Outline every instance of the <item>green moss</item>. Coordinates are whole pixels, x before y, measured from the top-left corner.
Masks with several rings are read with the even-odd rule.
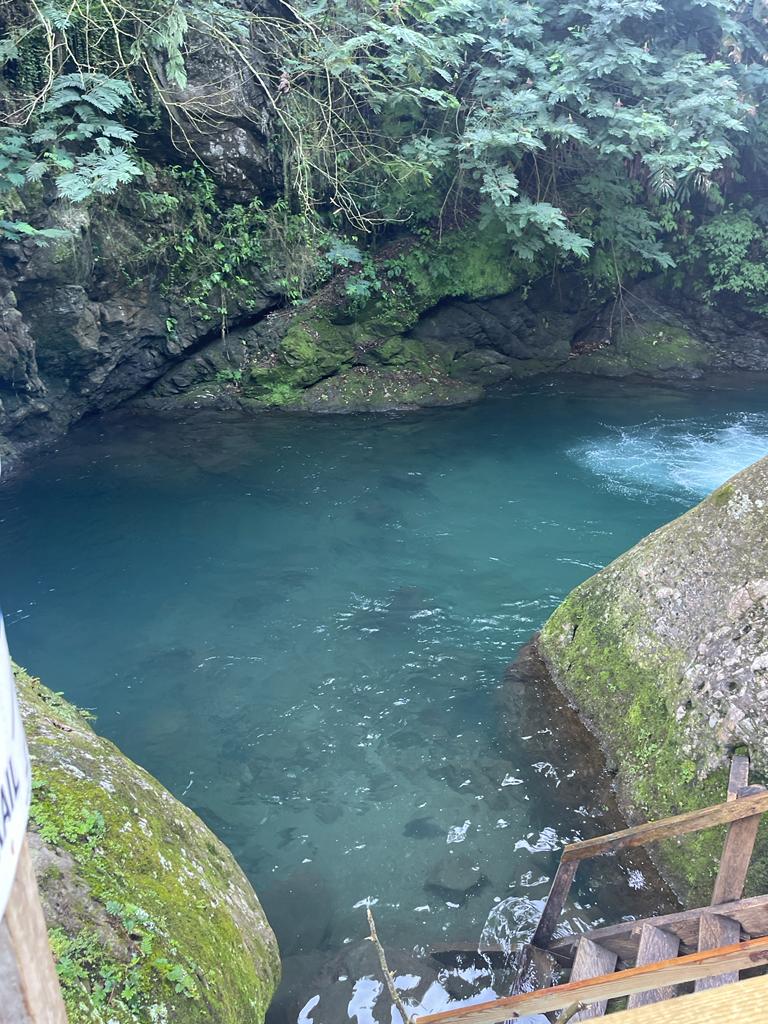
[[[464,404],[478,400],[482,394],[481,388],[456,381],[432,369],[427,377],[419,372],[408,369],[357,366],[324,381],[303,393],[295,408],[316,412],[350,412],[404,410],[429,406],[443,406]]]
[[[436,365],[436,360],[431,357],[423,343],[417,340],[395,336],[372,348],[369,353],[370,360],[374,363],[393,368],[405,368],[417,370],[428,371]]]
[[[715,354],[707,345],[684,329],[659,322],[647,322],[632,325],[621,332],[614,344],[581,356],[570,364],[569,369],[578,373],[591,373],[611,376],[672,374],[706,369],[712,366]]]
[[[659,648],[643,656],[627,638],[638,630],[639,609],[586,582],[570,594],[542,628],[540,647],[558,678],[602,740],[604,748],[617,761],[620,795],[625,806],[633,809],[641,820],[663,817],[722,801],[727,788],[727,771],[721,769],[700,780],[694,762],[680,754],[685,742],[675,715],[675,682],[682,669],[682,656],[673,651]],[[725,833],[720,828],[659,845],[658,856],[666,874],[681,894],[707,903]]]
[[[424,310],[446,297],[485,298],[505,294],[533,276],[534,265],[524,263],[512,255],[512,247],[506,235],[499,229],[482,228],[474,223],[420,246],[416,246],[406,254],[403,260],[404,275]]]
[[[730,484],[725,484],[713,492],[709,499],[709,500],[715,507],[720,508],[727,505],[734,493],[734,487]]]
[[[649,322],[631,327],[622,332],[617,348],[621,355],[625,357],[633,368],[639,371],[658,369],[687,368],[705,368],[712,363],[712,352],[706,345],[683,328],[675,327],[661,323]]]
[[[71,1024],[141,1024],[166,1021],[181,1024],[260,1024],[279,977],[278,950],[254,893],[229,853],[196,816],[107,741],[97,736],[77,710],[21,670],[16,677],[32,760],[34,793],[31,814],[42,856],[59,860],[38,874]]]
[[[444,347],[439,353],[416,340],[403,337],[425,311],[447,297],[482,298],[503,294],[536,276],[537,268],[514,257],[509,239],[501,230],[482,229],[473,223],[439,237],[433,232],[411,239],[399,253],[368,262],[365,293],[367,297],[362,304],[349,293],[341,295],[342,283],[336,280],[301,309],[295,312],[281,341],[272,352],[262,353],[243,371],[238,395],[245,406],[295,406],[304,391],[354,366],[382,367],[395,370],[417,371],[425,376],[448,371],[451,359]],[[429,394],[419,385],[419,404],[429,404]],[[446,395],[441,391],[435,404],[441,404]]]
[[[369,329],[391,334],[403,333],[413,327],[422,314],[445,298],[456,297],[471,299],[487,298],[504,294],[536,276],[537,267],[513,256],[511,242],[501,230],[481,228],[476,222],[440,236],[431,233],[396,256],[385,259],[378,268],[381,290],[376,298],[357,314],[357,320]]]
[[[284,405],[293,400],[301,391],[353,362],[356,354],[354,332],[351,327],[332,324],[324,316],[306,316],[293,322],[274,353],[249,367],[244,374],[244,394],[249,398],[261,400],[264,405]]]

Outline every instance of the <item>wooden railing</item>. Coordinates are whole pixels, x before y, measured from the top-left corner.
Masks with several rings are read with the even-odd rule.
[[[556,1012],[575,1005],[585,1005],[595,1002],[643,992],[663,986],[674,986],[734,971],[765,965],[768,961],[768,938],[758,938],[749,941],[621,971],[614,974],[572,982],[548,988],[418,1017],[415,1024],[497,1024],[501,1021],[511,1021],[531,1015]]]
[[[701,922],[712,916],[732,914],[739,922],[748,905],[759,904],[761,915],[766,913],[766,897],[743,901],[741,897],[760,819],[768,809],[768,791],[762,786],[748,786],[749,759],[740,755],[733,758],[726,802],[565,846],[532,944],[548,948],[580,862],[586,859],[684,835],[720,825],[729,825],[709,908],[638,922],[641,927],[658,921],[659,926],[696,914],[699,951],[652,963],[639,962],[635,966],[546,988],[418,1017],[415,1024],[495,1024],[525,1016],[563,1010],[568,1018],[585,1006],[622,996],[656,991],[768,964],[768,926],[763,918],[759,925],[760,935],[735,944],[709,948],[701,944]],[[598,941],[606,941],[605,934],[613,929],[604,928],[593,933]]]
[[[579,863],[586,859],[661,840],[674,838],[724,824],[729,825],[712,898],[712,905],[740,899],[761,817],[768,809],[768,790],[761,786],[747,786],[749,762],[746,756],[736,755],[732,761],[727,800],[723,803],[640,825],[595,838],[565,845],[541,918],[531,943],[544,949],[550,942],[574,880]]]

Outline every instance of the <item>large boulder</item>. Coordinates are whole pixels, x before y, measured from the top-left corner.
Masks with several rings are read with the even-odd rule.
[[[19,669],[17,685],[32,760],[33,792],[29,838],[45,915],[71,1024],[261,1024],[281,974],[277,943],[253,889],[227,849],[189,809],[90,727],[82,713]]]
[[[698,506],[652,534],[572,592],[544,625],[538,645],[557,684],[567,693],[600,738],[616,769],[620,796],[630,817],[659,817],[724,799],[730,755],[740,746],[749,749],[754,782],[768,777],[768,461],[766,457],[732,478]],[[706,899],[722,837],[709,831],[680,843],[666,843],[660,855],[661,865],[680,893]],[[768,843],[762,841],[751,876],[752,889],[763,891],[768,880]]]

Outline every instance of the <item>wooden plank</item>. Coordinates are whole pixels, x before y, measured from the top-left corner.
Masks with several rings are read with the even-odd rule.
[[[737,798],[739,790],[749,785],[749,773],[750,761],[748,755],[734,755],[731,762],[727,792],[727,800],[730,801]]]
[[[742,895],[762,815],[757,814],[748,818],[732,822],[728,828],[721,856],[718,873],[713,889],[711,904],[716,905],[740,899]],[[754,790],[763,790],[765,787],[746,787],[737,791],[737,799],[743,799],[738,795]]]
[[[645,924],[641,929],[637,960],[637,966],[653,965],[676,958],[678,954],[680,942],[679,938],[675,935],[651,924]],[[630,1009],[659,1002],[673,998],[676,994],[676,986],[660,986],[655,988],[632,994],[629,998],[628,1005]]]
[[[698,947],[699,951],[717,948],[739,942],[741,935],[741,927],[738,922],[730,918],[716,914],[707,913],[702,915],[699,924],[699,934]],[[695,991],[700,991],[738,982],[738,971],[698,980],[695,985]]]
[[[742,981],[733,986],[679,997],[674,1000],[631,1011],[624,1011],[610,1015],[611,1024],[765,1024],[768,1001],[768,977],[763,976]]]
[[[617,958],[616,954],[585,937],[580,940],[569,980],[572,982],[609,974],[616,970]],[[583,1021],[604,1015],[607,1007],[607,1000],[598,1000],[571,1018],[573,1022]]]
[[[551,940],[574,879],[578,865],[577,861],[566,862],[561,858],[542,914],[532,940],[533,945],[545,948]]]
[[[610,834],[567,845],[563,848],[562,861],[576,861],[668,838],[676,837],[745,818],[768,811],[768,790],[719,804],[636,826]]]
[[[14,883],[0,928],[0,1024],[67,1024],[67,1018],[49,945],[47,932],[27,843],[25,839],[18,861]]]
[[[501,1021],[514,1020],[524,1016],[559,1010],[578,1002],[591,1003],[646,991],[650,989],[689,982],[734,970],[746,969],[768,963],[768,938],[760,938],[710,951],[698,952],[661,963],[632,968],[597,978],[563,984],[559,986],[417,1017],[416,1024],[497,1024]]]
[[[559,958],[573,957],[582,934],[616,952],[622,961],[631,962],[635,960],[643,920],[628,921],[557,939],[549,947],[550,951]],[[751,937],[768,936],[768,894],[742,900],[722,908],[727,916],[739,922],[744,932]],[[651,923],[676,934],[687,951],[695,951],[698,947],[699,922],[701,915],[709,912],[711,908],[696,908],[650,919]]]

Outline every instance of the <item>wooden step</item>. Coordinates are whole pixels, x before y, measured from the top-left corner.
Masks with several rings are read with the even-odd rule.
[[[645,920],[632,920],[609,926],[563,937],[552,942],[548,949],[565,963],[572,962],[581,937],[585,935],[597,943],[617,953],[620,960],[631,964],[636,958],[640,933]],[[722,905],[718,910],[740,924],[743,932],[752,939],[768,935],[768,894]],[[649,919],[650,923],[677,936],[684,952],[698,951],[699,931],[699,921],[703,914],[712,913],[715,908],[704,907]]]
[[[741,936],[741,927],[739,923],[730,918],[716,914],[702,914],[700,919],[698,949],[702,951],[740,942]],[[695,992],[737,982],[739,978],[738,971],[720,975],[698,980],[695,984]]]
[[[765,1024],[766,1019],[765,1008],[768,1004],[768,977],[762,976],[740,981],[737,985],[711,991],[683,995],[671,1001],[631,1011],[622,1011],[612,1015],[607,1019],[613,1024]]]
[[[414,1024],[490,1024],[558,1011],[578,1003],[588,1005],[601,1000],[608,1000],[664,986],[677,986],[715,975],[765,965],[768,961],[768,938],[763,937],[705,952],[698,952],[657,964],[635,967],[579,982],[570,982],[547,989],[505,997],[478,1004],[467,1005],[417,1017]]]
[[[584,936],[579,942],[569,981],[574,982],[609,974],[615,970],[618,958],[615,953],[599,945],[588,938]],[[570,1019],[574,1022],[586,1020],[604,1015],[607,1007],[607,1000],[600,1000],[590,1005]]]
[[[680,941],[677,935],[650,924],[644,924],[641,930],[636,965],[641,967],[667,961],[677,957],[680,945]],[[664,986],[629,995],[628,1010],[673,998],[676,994],[676,986]]]

